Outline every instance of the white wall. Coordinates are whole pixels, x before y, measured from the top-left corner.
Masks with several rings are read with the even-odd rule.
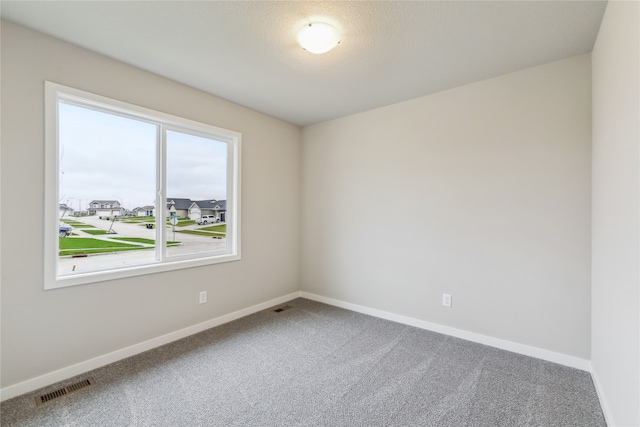
[[[640,425],[640,226],[640,34],[640,2],[609,1],[592,55],[593,85],[593,147],[592,292],[592,365],[601,400],[606,410],[611,425],[636,426]]]
[[[303,228],[302,267],[303,291],[584,359],[590,358],[590,190],[591,140],[590,55],[584,55],[309,127],[303,129]],[[453,294],[453,308],[441,307],[443,292]]]
[[[299,128],[105,57],[3,21],[2,26],[2,95],[2,180],[2,331],[2,388],[183,328],[299,290],[300,134]],[[45,80],[51,81],[153,109],[241,132],[243,136],[242,179],[242,261],[43,292],[42,211],[39,207],[44,198],[43,155],[43,97]],[[209,303],[198,305],[198,292],[208,290]],[[274,203],[279,216],[267,215]]]

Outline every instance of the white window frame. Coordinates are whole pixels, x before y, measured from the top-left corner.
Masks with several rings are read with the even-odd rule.
[[[45,175],[44,216],[44,289],[46,290],[136,276],[240,260],[240,184],[241,134],[237,132],[190,120],[54,83],[45,80]],[[166,202],[166,131],[171,130],[214,139],[228,143],[227,174],[227,238],[226,250],[167,257],[165,244],[157,245],[156,258],[155,263],[100,271],[63,275],[58,274],[59,235],[58,231],[59,219],[58,213],[59,166],[58,107],[59,101],[143,121],[157,125],[160,130],[157,137],[156,159],[157,169],[156,220],[157,224],[164,224],[167,218],[165,206]],[[165,227],[156,227],[156,242],[166,242],[168,234]]]

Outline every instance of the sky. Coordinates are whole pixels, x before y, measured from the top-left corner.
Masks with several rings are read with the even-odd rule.
[[[127,210],[154,204],[156,189],[156,125],[65,103],[59,103],[59,203],[64,203],[73,208],[85,210],[91,200],[118,200]],[[175,131],[167,131],[167,197],[172,198],[188,198],[192,200],[226,200],[226,163],[227,143]]]

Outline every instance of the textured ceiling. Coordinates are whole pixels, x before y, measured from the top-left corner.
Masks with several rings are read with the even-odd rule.
[[[317,2],[313,1],[106,1],[4,1],[0,4],[2,18],[48,34],[295,124],[307,125],[379,107],[556,60],[590,52],[594,44],[606,4],[601,1],[382,1]],[[306,23],[316,20],[332,23],[342,34],[342,43],[327,54],[315,55],[301,49],[295,42],[295,32]]]

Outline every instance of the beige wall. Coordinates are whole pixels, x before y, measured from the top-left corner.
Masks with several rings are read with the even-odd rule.
[[[2,123],[2,231],[2,388],[47,373],[298,290],[299,284],[300,132],[299,128],[105,57],[2,21]],[[43,292],[43,215],[39,207],[44,198],[43,153],[43,97],[45,80],[51,81],[156,110],[240,132],[243,137],[242,172],[242,261]],[[209,302],[203,305],[197,303],[200,290],[208,290]]]
[[[303,290],[327,297],[585,359],[590,358],[590,157],[591,143],[590,55],[584,55],[309,127],[303,129]],[[453,294],[453,308],[441,306],[443,292]]]
[[[592,243],[593,247],[592,272],[592,365],[599,389],[601,399],[608,412],[610,425],[629,426],[640,426],[640,202],[640,2],[609,1],[592,56],[593,83],[593,196]]]

